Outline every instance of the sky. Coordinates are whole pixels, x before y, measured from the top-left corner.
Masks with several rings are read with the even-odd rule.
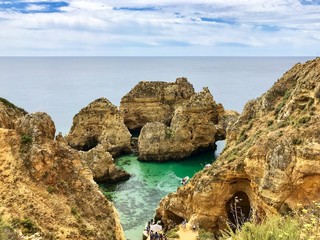
[[[156,0],[39,0],[0,0],[0,56],[320,56],[320,0]]]

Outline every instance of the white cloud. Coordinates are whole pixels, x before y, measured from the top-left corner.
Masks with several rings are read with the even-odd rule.
[[[84,0],[80,1],[70,0],[68,6],[60,8],[64,12],[28,14],[5,12],[0,12],[0,19],[0,40],[2,44],[0,48],[0,55],[10,55],[23,54],[32,55],[37,54],[50,55],[59,53],[66,55],[111,55],[121,54],[128,52],[143,55],[158,54],[179,55],[184,48],[186,53],[195,54],[196,50],[202,50],[197,55],[215,54],[232,55],[236,53],[242,55],[248,54],[248,50],[266,55],[273,54],[276,50],[270,52],[270,48],[279,49],[279,53],[288,55],[301,54],[304,50],[306,55],[319,54],[320,24],[320,6],[304,6],[295,0],[263,0],[259,1],[249,0],[165,0],[158,1],[142,0],[133,1],[125,0]],[[35,0],[27,9],[41,12],[43,5],[37,5]],[[167,52],[159,51],[166,48]],[[115,11],[114,7],[122,9]],[[148,8],[154,11],[146,11]],[[135,7],[137,11],[133,11]]]

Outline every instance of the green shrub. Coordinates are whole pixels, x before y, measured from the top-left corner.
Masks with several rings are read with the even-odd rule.
[[[173,137],[174,135],[173,130],[170,128],[166,128],[165,131],[165,138],[169,139]]]
[[[22,135],[21,138],[21,143],[23,144],[27,144],[32,142],[32,137],[28,135]]]

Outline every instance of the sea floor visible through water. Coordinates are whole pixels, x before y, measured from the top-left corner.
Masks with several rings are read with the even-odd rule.
[[[216,151],[212,151],[204,152],[180,161],[172,161],[160,163],[158,162],[142,162],[137,160],[137,156],[133,155],[128,155],[120,157],[116,161],[117,166],[121,167],[133,176],[128,180],[117,184],[104,184],[100,186],[107,198],[113,202],[120,216],[121,222],[126,235],[127,239],[134,240],[142,239],[142,232],[146,224],[154,215],[157,207],[161,199],[168,194],[177,190],[181,185],[181,179],[186,176],[192,177],[196,173],[204,168],[207,163],[212,163],[224,147],[224,141],[218,141]]]

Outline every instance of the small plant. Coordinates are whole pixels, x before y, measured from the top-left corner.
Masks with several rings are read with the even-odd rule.
[[[51,194],[55,191],[54,187],[50,186],[47,187],[47,192]]]
[[[267,125],[269,127],[273,124],[273,120],[268,120]]]
[[[311,117],[309,116],[304,116],[300,118],[299,117],[298,124],[304,124],[308,123],[311,119]]]
[[[198,233],[197,240],[210,240],[214,239],[214,233],[208,232],[202,229],[200,229]]]
[[[32,137],[28,135],[22,135],[21,138],[21,143],[23,144],[27,144],[32,142]]]
[[[292,144],[294,145],[298,145],[302,144],[302,140],[300,139],[295,138],[293,139],[292,140]]]
[[[174,135],[173,130],[170,128],[166,128],[165,131],[165,138],[169,139],[173,137]]]

